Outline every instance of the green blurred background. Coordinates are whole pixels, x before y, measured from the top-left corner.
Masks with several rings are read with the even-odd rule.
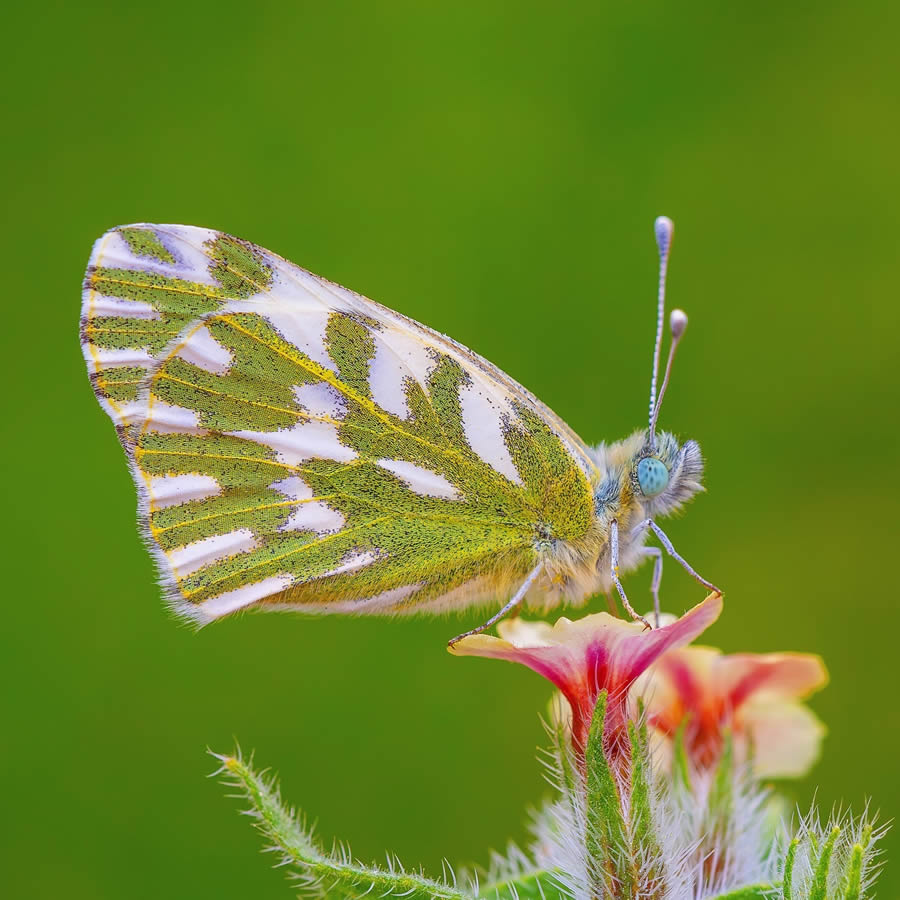
[[[730,651],[796,649],[823,653],[833,682],[812,704],[830,727],[824,757],[809,778],[788,787],[796,803],[873,802],[888,818],[899,813],[896,578],[898,489],[897,354],[898,124],[900,93],[896,3],[596,3],[230,2],[22,5],[5,13],[3,182],[5,472],[2,768],[4,804],[0,881],[11,897],[286,897],[292,893],[210,774],[205,748],[229,749],[235,737],[281,774],[287,796],[367,860],[389,848],[439,874],[440,859],[485,861],[487,848],[525,837],[524,810],[547,792],[535,759],[549,688],[523,668],[448,656],[443,644],[464,622],[244,617],[193,633],[167,616],[135,528],[133,488],[115,434],[90,391],[76,340],[80,282],[92,241],[109,226],[136,221],[197,223],[243,236],[452,335],[490,358],[538,394],[589,441],[617,439],[644,422],[654,316],[653,216],[666,212],[678,226],[669,297],[692,315],[663,418],[665,426],[700,441],[708,458],[707,491],[669,531],[680,551],[726,589],[726,612],[708,638]],[[671,563],[664,579],[664,605],[680,612],[703,593]],[[900,833],[895,833],[881,897],[900,894]],[[647,571],[628,580],[633,597],[646,597]]]

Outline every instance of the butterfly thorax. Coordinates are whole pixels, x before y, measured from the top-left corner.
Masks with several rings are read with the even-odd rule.
[[[597,473],[593,485],[595,515],[591,526],[583,537],[573,542],[557,542],[548,554],[547,568],[557,593],[556,602],[578,603],[595,593],[607,591],[611,588],[610,563],[610,533],[612,522],[616,520],[619,536],[619,568],[622,573],[637,568],[645,558],[644,546],[649,532],[645,529],[632,533],[645,519],[665,517],[677,511],[700,490],[703,464],[699,446],[693,440],[680,444],[673,435],[663,432],[656,435],[653,448],[649,445],[647,432],[642,430],[621,441],[597,446],[591,450]],[[668,476],[664,489],[650,497],[642,489],[638,468],[644,459],[657,460],[664,465]]]

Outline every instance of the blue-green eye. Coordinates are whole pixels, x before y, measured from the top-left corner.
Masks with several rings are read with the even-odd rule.
[[[645,457],[639,461],[637,468],[638,481],[642,492],[646,497],[652,497],[658,495],[668,486],[669,474],[665,464],[658,459],[650,457]]]

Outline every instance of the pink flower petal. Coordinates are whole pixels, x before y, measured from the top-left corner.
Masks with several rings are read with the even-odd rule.
[[[572,707],[575,746],[583,747],[599,692],[606,689],[609,697],[608,724],[611,733],[624,725],[626,695],[631,683],[664,652],[689,643],[718,618],[722,608],[722,595],[712,594],[677,620],[657,629],[647,630],[639,623],[627,622],[605,613],[590,614],[574,622],[562,616],[553,626],[540,622],[529,622],[519,619],[505,620],[498,625],[499,638],[482,634],[465,638],[449,648],[454,655],[468,655],[502,659],[523,664],[545,677],[561,690]]]

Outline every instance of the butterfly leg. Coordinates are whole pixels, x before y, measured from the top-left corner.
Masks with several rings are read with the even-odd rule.
[[[641,621],[648,630],[652,627],[649,622],[635,611],[629,602],[618,575],[619,567],[619,546],[618,523],[614,518],[610,525],[610,546],[611,578],[617,590],[623,606],[635,621]]]
[[[721,589],[705,579],[688,564],[686,560],[676,551],[672,543],[665,533],[653,520],[648,518],[644,520],[631,530],[631,537],[635,537],[648,528],[657,536],[667,553],[674,559],[699,583],[711,591],[721,594]]]
[[[660,628],[660,612],[659,591],[663,568],[663,563],[662,550],[657,547],[643,547],[644,554],[648,557],[654,557],[654,562],[653,573],[651,585],[651,591],[654,603],[655,628]]]
[[[519,607],[531,586],[544,567],[541,560],[528,575],[525,580],[507,604],[506,604],[495,614],[484,623],[476,628],[456,636],[449,641],[447,645],[452,646],[466,637],[478,634],[490,628],[513,610]]]

